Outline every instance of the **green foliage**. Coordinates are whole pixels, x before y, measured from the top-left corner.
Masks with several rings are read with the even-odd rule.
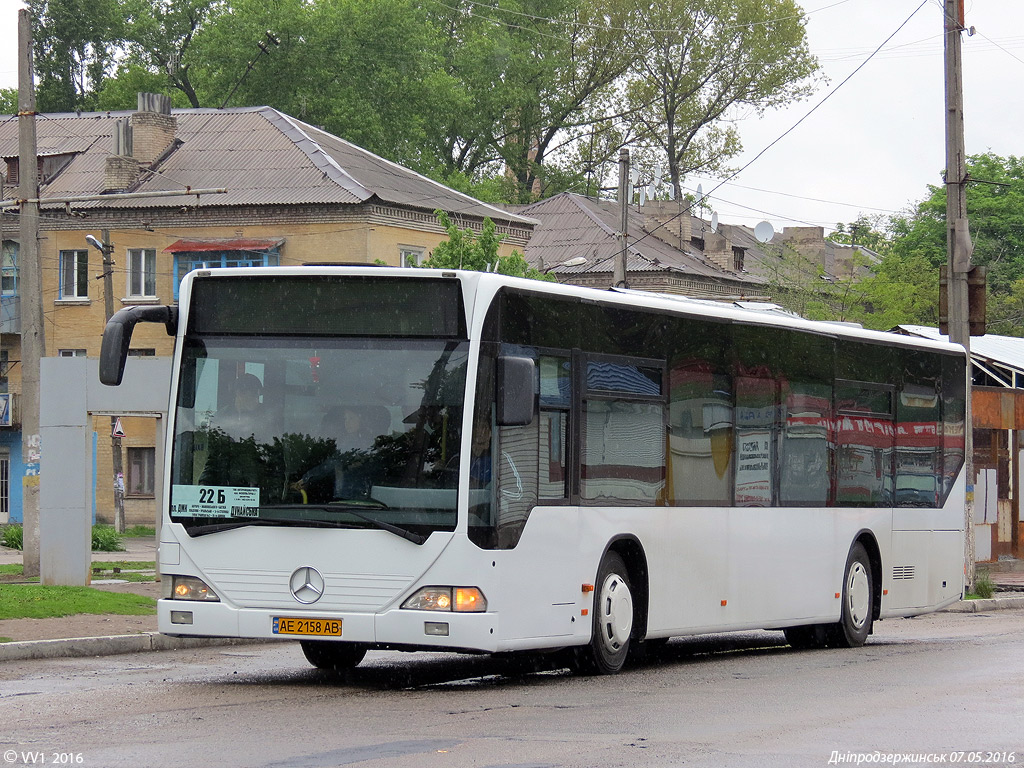
[[[679,197],[682,178],[693,171],[722,172],[728,160],[742,149],[737,128],[722,118],[739,106],[758,113],[810,95],[818,63],[808,48],[801,8],[792,0],[661,0],[656,3],[636,5],[631,43],[641,54],[625,80],[630,107],[637,111],[636,127],[642,141],[658,148],[668,162],[669,179]]]
[[[23,527],[19,524],[13,524],[5,527],[0,535],[0,544],[6,547],[19,550],[23,550]]]
[[[554,277],[543,273],[530,266],[517,250],[506,256],[501,256],[498,251],[504,236],[498,235],[493,220],[485,218],[481,231],[478,236],[469,228],[459,229],[444,211],[436,210],[435,214],[448,233],[448,240],[440,243],[423,263],[422,267],[440,269],[459,269],[488,272],[492,271],[507,275],[554,282]]]
[[[112,552],[125,550],[123,543],[123,537],[113,526],[103,525],[95,525],[92,529],[92,550]]]
[[[122,42],[130,21],[122,0],[26,0],[33,22],[34,60],[37,78],[37,105],[39,110],[53,112],[95,109],[96,94],[113,70],[118,47]]]
[[[1020,223],[1024,218],[1024,159],[1012,156],[1005,158],[989,153],[968,157],[967,172],[974,181],[967,186],[967,210],[974,244],[973,263],[989,266],[988,313],[988,333],[1017,336],[1024,335],[1024,264],[1024,228]],[[946,195],[945,186],[929,186],[929,196],[920,203],[911,214],[894,218],[890,225],[893,244],[891,258],[899,263],[889,272],[900,272],[909,278],[901,283],[903,290],[914,295],[901,300],[919,309],[929,303],[937,306],[937,269],[946,262]],[[922,317],[936,318],[937,308],[933,313],[922,313],[900,322],[936,322]],[[914,269],[927,274],[927,278],[912,279]]]
[[[0,584],[0,620],[27,618],[50,618],[81,614],[149,615],[155,613],[156,601],[151,598],[135,594],[110,592],[86,587],[28,585],[24,584]]]
[[[497,0],[485,7],[475,3],[425,4],[412,0],[56,0],[30,0],[35,17],[41,110],[131,108],[138,90],[173,94],[175,106],[269,105],[427,175],[494,202],[526,202],[570,188],[590,192],[607,187],[619,148],[628,142],[668,156],[674,175],[695,167],[715,168],[740,148],[734,129],[720,120],[732,103],[762,109],[801,96],[814,64],[806,49],[801,18],[792,0],[680,0],[648,7],[631,0]],[[695,30],[694,21],[709,24],[702,32],[653,33],[650,28]],[[662,115],[653,103],[668,103]],[[279,44],[268,42],[268,29]]]
[[[967,594],[969,599],[988,599],[992,597],[996,590],[996,585],[991,579],[988,573],[983,571],[977,571],[975,578],[973,591]]]
[[[17,114],[18,110],[18,92],[16,88],[4,88],[0,90],[0,114],[9,115]]]

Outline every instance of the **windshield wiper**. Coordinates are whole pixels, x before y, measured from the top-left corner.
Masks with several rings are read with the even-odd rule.
[[[422,544],[426,541],[427,537],[392,524],[374,518],[357,511],[364,508],[379,509],[388,509],[387,505],[380,502],[373,502],[372,505],[364,503],[358,504],[345,503],[337,504],[296,504],[262,505],[260,509],[311,509],[330,512],[344,512],[368,523],[374,527],[392,533],[418,545]]]
[[[229,522],[210,523],[191,526],[185,526],[190,536],[201,536],[235,529],[247,526],[289,525],[298,526],[328,528],[349,528],[354,526],[337,523],[307,520],[271,520],[255,518],[234,518]]]

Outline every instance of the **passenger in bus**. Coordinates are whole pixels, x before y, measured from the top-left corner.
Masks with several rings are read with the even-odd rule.
[[[229,404],[216,412],[211,423],[212,428],[222,430],[235,439],[243,439],[257,432],[260,422],[263,389],[263,385],[258,377],[250,373],[244,373],[235,383]]]
[[[210,424],[208,437],[209,449],[208,457],[200,477],[200,484],[233,487],[258,487],[263,479],[263,459],[257,435],[264,420],[262,412],[262,383],[257,376],[246,372],[235,383],[230,403],[216,413]]]

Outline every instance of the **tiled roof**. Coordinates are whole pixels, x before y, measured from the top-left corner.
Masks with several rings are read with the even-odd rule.
[[[144,171],[140,180],[129,192],[214,188],[227,188],[227,194],[202,196],[199,207],[314,204],[356,205],[372,200],[430,212],[438,208],[454,213],[529,226],[532,220],[490,206],[377,156],[368,151],[268,107],[175,110],[177,146],[151,171]],[[118,112],[41,115],[36,122],[40,155],[75,153],[72,161],[40,190],[44,199],[103,193],[106,157],[111,154],[116,121],[130,117],[131,111]],[[168,198],[143,198],[76,203],[77,208],[149,209],[169,206]],[[0,122],[0,157],[9,158],[18,156],[18,121]],[[175,206],[181,206],[181,198],[173,198]]]

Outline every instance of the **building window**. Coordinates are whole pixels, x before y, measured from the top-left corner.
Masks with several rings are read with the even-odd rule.
[[[128,249],[128,298],[156,298],[156,249]]]
[[[4,240],[2,246],[2,262],[0,262],[0,287],[3,296],[18,296],[18,257],[19,245],[16,241]]]
[[[58,357],[87,357],[87,349],[58,349]]]
[[[58,299],[81,299],[88,298],[88,250],[82,249],[80,250],[63,250],[59,252],[60,266],[60,281]]]
[[[181,280],[188,272],[198,269],[279,266],[279,251],[275,248],[270,249],[210,251],[191,252],[185,251],[174,253],[174,300],[178,299],[178,290]]]
[[[399,246],[400,254],[400,266],[421,266],[426,257],[425,248],[416,246]]]
[[[154,488],[155,448],[129,448],[127,450],[127,475],[126,496],[154,496]]]
[[[745,249],[734,246],[733,249],[733,271],[738,272],[742,272],[744,269],[744,263]]]

